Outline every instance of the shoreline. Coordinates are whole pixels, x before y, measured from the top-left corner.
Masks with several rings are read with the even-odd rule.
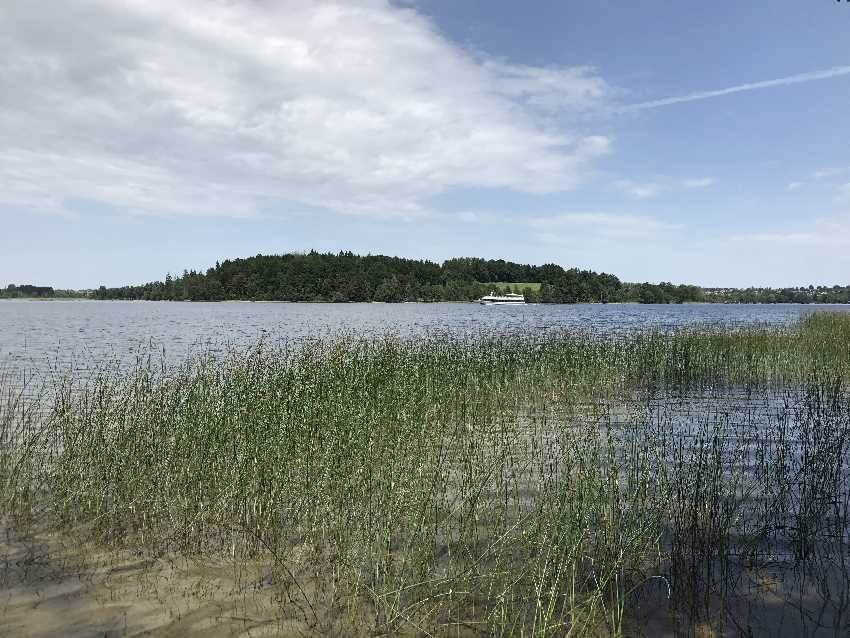
[[[110,302],[202,304],[228,304],[232,303],[249,304],[290,304],[313,305],[401,305],[408,304],[431,305],[481,305],[477,300],[465,301],[406,301],[392,302],[370,301],[310,301],[230,299],[220,300],[173,300],[163,299],[159,300],[139,299],[100,299],[84,297],[52,298],[18,297],[14,298],[0,298],[0,303],[5,302]],[[644,303],[636,301],[617,301],[615,302],[586,302],[564,303],[527,302],[518,306],[641,306],[664,307],[687,306],[778,306],[849,307],[850,303],[816,302],[764,302],[742,303],[702,301],[687,301],[680,303]]]
[[[87,638],[91,636],[135,636],[148,635],[201,638],[214,629],[216,636],[311,636],[309,628],[283,619],[275,600],[279,593],[264,564],[238,565],[216,557],[155,556],[133,549],[112,549],[87,542],[72,533],[23,530],[7,522],[0,524],[0,619],[6,634],[24,638]]]

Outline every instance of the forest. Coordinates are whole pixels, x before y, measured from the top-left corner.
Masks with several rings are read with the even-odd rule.
[[[350,252],[322,253],[313,252],[276,255],[260,255],[242,259],[226,260],[203,272],[188,270],[177,276],[168,275],[162,280],[139,285],[110,288],[101,285],[92,295],[99,299],[175,300],[215,301],[234,300],[313,302],[346,302],[471,301],[491,292],[516,292],[524,294],[527,301],[545,303],[606,303],[615,302],[670,303],[696,302],[705,300],[702,289],[696,286],[661,283],[625,283],[613,275],[574,268],[566,269],[556,264],[532,265],[478,258],[453,258],[442,263],[378,255],[359,256]]]
[[[850,303],[850,286],[818,286],[810,285],[805,287],[765,288],[704,288],[705,300],[711,302],[736,303],[814,303],[843,304]]]
[[[520,292],[532,303],[759,303],[811,303],[850,304],[850,285],[784,287],[717,288],[668,283],[625,283],[615,275],[574,268],[566,269],[557,264],[529,265],[509,261],[467,257],[449,259],[441,263],[380,255],[357,255],[351,252],[325,253],[312,252],[277,255],[261,255],[218,262],[204,272],[185,270],[182,274],[143,284],[82,290],[69,290],[25,284],[0,287],[0,298],[56,298],[85,297],[99,299],[202,301],[242,300],[251,301],[336,302],[472,301],[490,293]]]
[[[4,288],[0,286],[0,299],[14,299],[18,298],[31,299],[76,298],[82,298],[91,296],[89,291],[79,290],[57,289],[51,286],[42,286],[30,284],[9,284]]]

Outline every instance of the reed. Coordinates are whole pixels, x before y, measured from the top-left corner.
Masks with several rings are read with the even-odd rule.
[[[754,609],[767,603],[750,585],[778,566],[794,575],[781,595],[798,607],[818,592],[835,628],[848,627],[848,436],[850,432],[850,315],[817,313],[791,326],[729,329],[706,326],[672,332],[644,331],[616,335],[572,334],[454,337],[436,335],[421,341],[348,337],[299,343],[266,344],[220,357],[202,356],[172,370],[145,363],[126,373],[105,372],[86,380],[66,379],[35,400],[7,391],[0,412],[0,475],[6,512],[21,525],[39,520],[112,546],[199,557],[224,554],[241,561],[265,557],[286,584],[291,611],[317,632],[353,634],[542,636],[650,634],[655,611],[685,635],[700,621],[727,628],[762,622]]]

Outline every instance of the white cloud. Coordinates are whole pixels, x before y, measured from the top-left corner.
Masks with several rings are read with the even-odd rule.
[[[635,199],[645,199],[655,197],[663,193],[678,190],[688,190],[709,187],[717,181],[713,178],[708,177],[677,179],[666,177],[658,177],[651,180],[636,180],[624,179],[618,180],[613,183],[614,188],[625,193]]]
[[[462,222],[473,224],[482,224],[499,223],[514,220],[508,215],[501,215],[485,211],[478,211],[467,210],[463,211],[457,211],[446,213],[440,213],[430,212],[430,218],[440,217],[445,218],[448,222],[452,219],[456,219]]]
[[[487,225],[502,225],[510,229],[509,235],[515,237],[518,231],[531,231],[532,237],[544,243],[565,244],[586,243],[597,240],[625,241],[638,240],[655,240],[671,237],[686,227],[682,224],[666,222],[651,216],[638,214],[591,211],[575,211],[522,216],[511,213],[491,211],[462,211],[448,214],[434,214],[453,218],[470,224]]]
[[[833,78],[850,74],[850,66],[840,66],[827,69],[793,75],[775,79],[746,83],[720,89],[696,92],[680,96],[676,96],[627,105],[619,108],[618,112],[629,112],[656,108],[681,103],[714,98],[736,93],[770,88]]]
[[[446,40],[416,11],[379,0],[257,2],[242,0],[224,2],[145,0],[56,0],[48,11],[38,3],[14,2],[0,4],[0,201],[26,209],[62,212],[76,200],[90,200],[119,210],[161,214],[250,215],[283,202],[353,213],[417,215],[428,198],[451,187],[505,188],[534,193],[567,191],[579,184],[595,159],[609,151],[609,138],[574,127],[554,126],[547,112],[557,108],[561,122],[604,103],[611,90],[591,68],[543,68],[513,65],[469,53]]]
[[[613,93],[611,87],[601,78],[595,74],[595,69],[588,67],[554,68],[517,65],[487,61],[483,66],[495,76],[497,90],[504,95],[524,100],[529,105],[549,110],[587,111],[600,107]]]
[[[847,172],[847,168],[837,167],[826,167],[816,171],[812,173],[812,178],[816,180],[820,180],[838,176]]]
[[[850,173],[850,168],[843,167],[829,166],[817,170],[811,173],[808,179],[814,181],[826,181],[831,184],[835,183],[834,178]],[[803,181],[793,181],[787,185],[786,190],[791,191],[795,190],[811,182]]]
[[[810,227],[786,232],[765,232],[734,235],[729,239],[736,242],[753,242],[782,245],[798,246],[842,247],[850,245],[850,215],[837,215],[832,217],[816,219]]]
[[[657,182],[649,181],[621,180],[617,180],[614,184],[615,188],[625,193],[631,197],[637,199],[644,199],[654,197],[667,189],[667,187]]]
[[[542,232],[537,237],[552,242],[553,238],[561,236],[558,232],[580,232],[585,239],[594,238],[617,239],[651,239],[674,233],[684,228],[682,224],[671,224],[649,216],[626,214],[616,214],[601,212],[567,212],[551,216],[530,218],[525,222],[532,228]]]
[[[682,180],[681,184],[682,188],[687,189],[705,188],[713,185],[717,181],[713,178],[707,177],[699,178],[688,179]]]

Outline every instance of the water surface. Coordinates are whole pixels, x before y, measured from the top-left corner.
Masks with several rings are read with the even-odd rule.
[[[687,305],[588,304],[566,305],[483,306],[475,303],[331,304],[225,302],[219,303],[64,300],[1,300],[0,305],[0,367],[31,370],[82,368],[107,361],[132,362],[140,353],[161,352],[170,363],[180,362],[199,348],[215,351],[227,347],[247,347],[262,338],[273,342],[334,335],[344,332],[365,336],[391,334],[414,339],[436,332],[462,335],[483,332],[533,332],[563,330],[609,333],[651,326],[668,329],[703,323],[729,325],[789,322],[817,310],[850,311],[850,306],[693,304]]]

